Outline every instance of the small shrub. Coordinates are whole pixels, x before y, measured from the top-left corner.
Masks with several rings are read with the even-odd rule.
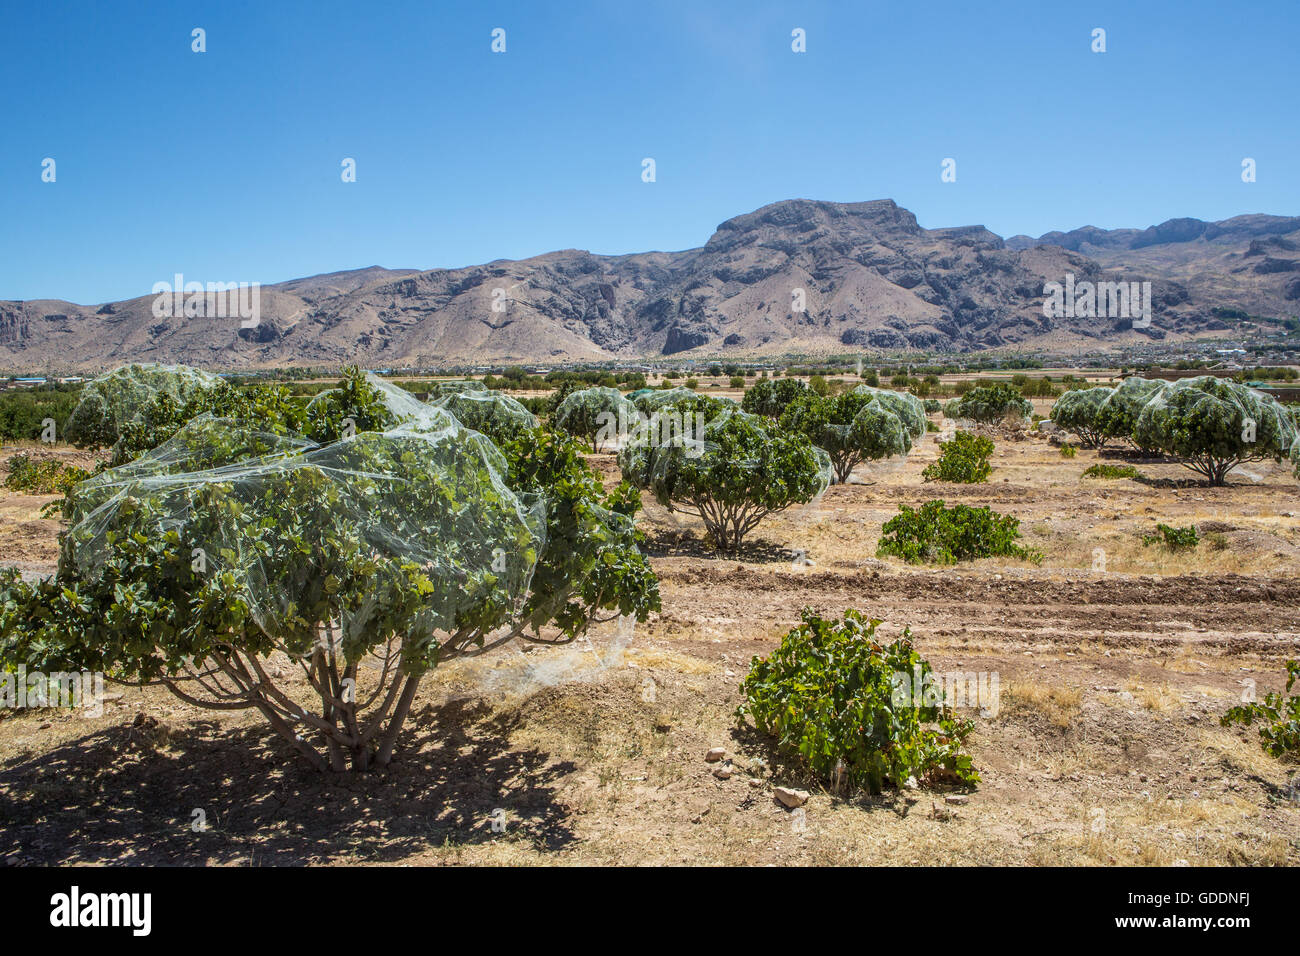
[[[1206,535],[1204,539],[1213,551],[1224,551],[1229,549],[1230,543],[1226,535],[1220,532],[1213,532]]]
[[[1143,542],[1146,547],[1156,544],[1162,544],[1170,550],[1175,551],[1195,548],[1199,543],[1199,536],[1194,526],[1180,528],[1161,523],[1157,524],[1156,533],[1143,536]]]
[[[1071,459],[1076,457],[1077,451],[1073,445],[1067,442],[1060,447],[1060,455],[1064,458]]]
[[[24,453],[18,453],[10,459],[8,472],[3,484],[7,489],[41,495],[56,494],[65,494],[72,486],[89,477],[89,472],[76,466],[67,466],[54,459],[34,460]]]
[[[1259,731],[1261,745],[1266,752],[1275,757],[1300,755],[1300,695],[1285,696],[1280,693],[1267,693],[1262,701],[1248,703],[1231,708],[1221,718],[1221,725],[1228,726],[1234,723],[1249,726],[1258,720],[1262,725]],[[1289,694],[1300,675],[1300,660],[1287,660],[1286,667],[1288,675],[1285,691]]]
[[[1144,476],[1137,469],[1130,465],[1094,464],[1084,471],[1081,477],[1104,479],[1108,480],[1115,479],[1140,479]]]
[[[850,608],[841,621],[822,619],[805,608],[802,623],[787,633],[776,650],[765,659],[755,658],[740,688],[743,700],[736,713],[738,720],[750,715],[759,731],[776,737],[780,750],[799,757],[818,777],[832,781],[841,769],[849,784],[880,792],[886,783],[900,788],[909,777],[933,781],[944,778],[975,784],[980,778],[962,744],[973,729],[973,721],[957,717],[938,693],[923,693],[920,701],[910,691],[917,677],[928,692],[930,665],[916,653],[907,629],[899,640],[886,645],[873,638],[878,622]]]
[[[1035,562],[1042,561],[1040,552],[1017,545],[1019,519],[994,513],[987,507],[974,508],[959,504],[949,509],[941,499],[927,502],[917,509],[901,504],[899,514],[884,524],[876,556],[895,555],[912,564],[925,563],[953,564],[959,561],[998,556],[1014,557]]]
[[[736,375],[729,378],[729,387],[733,389],[739,389],[744,388],[746,384],[744,376]]]
[[[958,430],[951,441],[940,443],[941,455],[939,459],[925,468],[922,474],[924,481],[946,481],[960,483],[981,483],[987,480],[991,467],[988,460],[995,448],[994,443],[985,437]]]

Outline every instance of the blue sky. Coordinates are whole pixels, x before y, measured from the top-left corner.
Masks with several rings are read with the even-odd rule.
[[[141,295],[179,271],[189,280],[269,282],[370,265],[428,268],[459,266],[573,247],[609,254],[701,246],[719,222],[780,199],[897,200],[929,227],[982,223],[1003,236],[1084,225],[1141,227],[1182,215],[1216,220],[1243,213],[1300,214],[1299,2],[1122,2],[729,3],[391,2],[51,2],[7,5],[0,17],[0,299],[55,297],[90,303]],[[1241,182],[1242,158],[1257,160],[1257,182]],[[940,182],[941,161],[957,160],[957,182]],[[340,181],[344,157],[357,160],[357,182]],[[791,52],[791,30],[806,30],[807,53]],[[506,29],[506,53],[491,52],[491,30]],[[207,53],[190,51],[194,27],[206,30]],[[1095,27],[1106,29],[1107,53],[1090,51]],[[640,178],[645,156],[656,159],[656,183]],[[40,181],[45,157],[56,161],[56,182]]]

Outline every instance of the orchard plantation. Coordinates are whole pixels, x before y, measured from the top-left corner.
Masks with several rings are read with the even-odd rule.
[[[913,482],[924,500],[900,504],[881,524],[870,554],[917,571],[995,560],[1035,568],[1046,559],[1015,513],[955,500],[999,479],[1005,444],[1045,435],[1030,398],[1042,398],[1043,387],[982,381],[943,403],[918,397],[910,379],[895,387],[794,378],[726,379],[740,400],[663,380],[566,377],[542,398],[523,394],[524,376],[419,383],[413,391],[352,368],[327,387],[231,382],[194,368],[132,365],[101,375],[79,390],[27,396],[6,406],[16,426],[34,434],[51,418],[68,441],[101,456],[95,470],[62,465],[32,449],[10,458],[6,488],[57,497],[46,509],[62,521],[56,572],[44,578],[7,569],[0,580],[0,658],[6,671],[97,671],[124,685],[163,687],[192,707],[255,713],[307,767],[342,772],[385,768],[396,760],[423,681],[451,662],[524,646],[570,645],[614,620],[647,623],[671,611],[647,551],[642,496],[672,519],[700,529],[701,556],[747,562],[768,546],[759,529],[814,510],[833,488],[841,500],[873,501],[876,476],[905,464],[933,431],[936,450]],[[804,609],[800,623],[743,674],[736,716],[809,779],[878,792],[914,785],[974,787],[982,778],[965,744],[976,726],[942,697],[902,709],[890,695],[891,674],[932,672],[907,633],[883,640],[876,621],[853,608],[829,618]],[[1169,382],[1131,376],[1109,386],[1072,382],[1051,408],[1050,424],[1087,451],[1183,465],[1210,487],[1223,487],[1241,465],[1269,461],[1300,470],[1300,443],[1293,411],[1243,383],[1205,376]],[[1223,715],[1231,724],[1257,724],[1268,752],[1292,752],[1294,697],[1274,696]],[[1142,537],[1150,555],[1195,553],[1218,539],[1159,520]],[[1096,462],[1079,479],[1146,482],[1134,465]]]

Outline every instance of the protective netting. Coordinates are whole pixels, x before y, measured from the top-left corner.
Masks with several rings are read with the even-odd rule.
[[[1132,376],[1125,379],[1115,387],[1096,413],[1096,423],[1103,433],[1110,437],[1131,440],[1135,426],[1143,408],[1150,399],[1167,387],[1169,382]]]
[[[1191,460],[1220,461],[1285,458],[1296,439],[1297,430],[1287,409],[1269,395],[1237,383],[1211,376],[1201,376],[1177,381],[1152,392],[1137,418],[1133,434],[1138,444]]]
[[[464,391],[445,394],[435,399],[431,396],[430,407],[445,409],[450,412],[465,426],[484,433],[498,441],[513,439],[538,425],[538,419],[518,401],[498,391]]]
[[[696,410],[732,408],[738,408],[737,403],[730,399],[719,396],[706,396],[686,387],[675,387],[671,389],[654,390],[642,395],[634,401],[635,406],[644,414],[649,415],[671,408]]]
[[[209,601],[224,614],[246,614],[277,648],[306,655],[318,639],[321,621],[335,625],[348,660],[360,660],[380,637],[402,642],[402,657],[420,658],[437,635],[502,626],[522,607],[545,539],[545,505],[540,499],[512,492],[505,482],[506,461],[491,442],[440,410],[432,410],[384,432],[365,432],[323,448],[299,438],[260,433],[248,423],[205,417],[193,421],[160,447],[129,465],[97,475],[77,488],[60,571],[75,580],[120,581],[149,591],[178,585],[191,603]]]
[[[431,401],[444,396],[472,392],[488,392],[488,388],[482,381],[470,379],[471,380],[457,380],[437,381],[429,384],[429,397]]]
[[[1099,444],[1103,437],[1099,416],[1102,409],[1112,398],[1115,389],[1105,386],[1067,391],[1056,400],[1051,411],[1051,420],[1060,427],[1077,432],[1084,441],[1093,445]]]
[[[836,482],[846,482],[856,465],[864,461],[874,461],[907,454],[913,445],[916,408],[902,396],[871,389],[864,389],[834,396],[819,396],[811,392],[803,393],[788,404],[778,420],[780,428],[804,435],[817,447],[827,452],[833,464]]]
[[[526,695],[562,683],[572,683],[596,679],[611,669],[621,668],[630,665],[636,637],[636,619],[629,615],[593,624],[577,642],[557,647],[545,647],[524,643],[509,646],[494,654],[459,659],[433,672],[422,686],[429,699],[440,702],[470,698],[481,699],[485,694]],[[642,682],[642,698],[653,703],[656,685],[648,675]]]
[[[353,421],[353,431],[390,427],[401,423],[421,420],[429,414],[430,407],[405,390],[371,373],[365,373],[361,380],[364,386],[354,380],[347,379],[338,387],[325,390],[313,397],[307,406],[308,419],[325,417],[327,408],[360,413],[361,421]],[[372,406],[378,406],[378,415],[371,412]],[[369,394],[361,394],[363,389],[369,389]]]
[[[925,434],[927,418],[923,402],[913,394],[889,389],[876,388],[866,385],[859,385],[853,390],[855,394],[870,396],[881,408],[896,417],[910,437],[909,446]]]
[[[118,441],[122,427],[128,422],[138,420],[160,395],[167,395],[178,405],[184,405],[196,392],[217,387],[223,381],[220,377],[188,366],[146,363],[125,365],[92,379],[83,386],[78,402],[65,426],[64,436],[69,442],[81,446],[111,446]]]
[[[555,413],[555,424],[561,429],[577,437],[591,438],[593,446],[599,441],[618,440],[621,444],[634,429],[640,413],[634,404],[617,389],[608,387],[595,387],[571,393],[560,402]]]
[[[915,438],[895,409],[873,399],[858,412],[847,426],[828,424],[826,429],[834,431],[841,445],[862,449],[866,457],[876,459],[908,454]]]
[[[793,401],[811,391],[808,384],[798,378],[763,379],[757,382],[744,393],[742,405],[744,411],[777,419]]]
[[[990,385],[976,386],[957,398],[951,400],[944,405],[943,412],[945,417],[963,421],[972,421],[987,424],[1028,420],[1034,407],[1012,384],[1001,382]]]

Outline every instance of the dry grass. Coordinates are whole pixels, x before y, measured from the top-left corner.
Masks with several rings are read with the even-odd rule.
[[[1159,713],[1166,713],[1180,708],[1183,704],[1176,694],[1170,690],[1168,684],[1163,684],[1142,688],[1137,697],[1145,709]]]
[[[1048,685],[1040,682],[1014,681],[1001,688],[1000,715],[1012,719],[1022,718],[1027,715],[1037,715],[1050,726],[1059,730],[1067,730],[1080,715],[1083,691],[1078,688]]]

